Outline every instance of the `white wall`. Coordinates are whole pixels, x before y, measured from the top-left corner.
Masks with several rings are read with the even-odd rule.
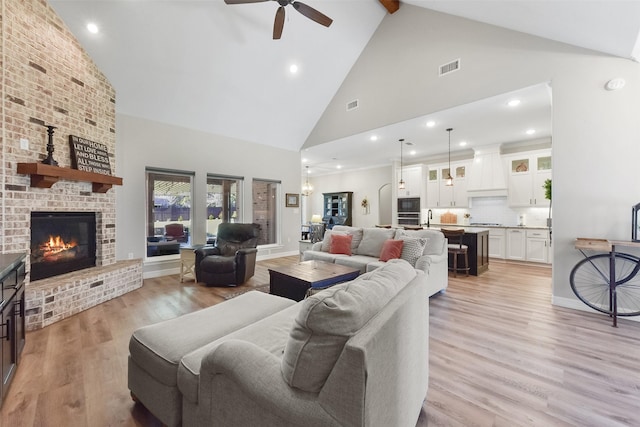
[[[581,306],[569,287],[569,273],[581,256],[573,247],[575,237],[592,237],[622,239],[630,239],[630,207],[640,201],[640,180],[635,174],[640,151],[640,65],[635,62],[420,8],[404,4],[399,11],[385,18],[306,142],[307,147],[397,122],[543,82],[551,81],[553,92],[553,207],[554,229],[553,287],[554,303]],[[461,58],[461,69],[444,77],[437,77],[438,66]],[[618,76],[628,82],[623,90],[612,92],[604,90],[605,82]],[[344,105],[353,99],[360,99],[359,109],[346,113]]]
[[[193,229],[194,243],[205,243],[206,179],[207,173],[244,176],[243,222],[252,222],[252,199],[251,184],[253,178],[282,180],[281,225],[282,246],[259,251],[259,256],[297,253],[300,234],[300,208],[285,208],[284,193],[299,193],[301,183],[299,153],[270,147],[182,128],[125,115],[118,114],[116,118],[117,138],[117,175],[123,177],[123,186],[116,189],[117,216],[116,225],[116,259],[126,259],[131,252],[135,258],[144,258],[146,249],[145,194],[145,166],[195,172],[193,218]],[[166,270],[177,266],[175,260],[171,266],[152,267],[151,263],[145,264],[145,272],[160,268]]]
[[[379,223],[378,218],[379,207],[378,194],[378,189],[385,184],[391,182],[391,166],[360,170],[345,173],[326,175],[312,178],[310,181],[314,187],[314,192],[309,197],[308,210],[309,208],[308,216],[310,219],[312,214],[323,214],[323,193],[349,191],[353,191],[353,225],[359,227],[372,227]],[[361,202],[365,197],[368,199],[370,207],[368,214],[365,214],[361,206]]]

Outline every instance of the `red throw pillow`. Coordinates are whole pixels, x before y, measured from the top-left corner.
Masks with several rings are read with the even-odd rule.
[[[396,259],[401,257],[404,241],[400,240],[389,239],[384,242],[380,256],[378,260],[386,262],[391,259]]]
[[[344,235],[332,234],[331,238],[330,251],[328,251],[332,254],[341,254],[350,255],[352,254],[351,249],[351,244],[353,236],[351,235]]]

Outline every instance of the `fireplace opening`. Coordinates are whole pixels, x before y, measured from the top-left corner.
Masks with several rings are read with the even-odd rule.
[[[31,253],[30,257],[31,265],[30,277],[32,281],[46,278],[66,273],[96,266],[96,217],[95,212],[31,212]]]

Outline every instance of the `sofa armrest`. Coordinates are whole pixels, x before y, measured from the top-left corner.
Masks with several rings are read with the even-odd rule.
[[[421,270],[428,274],[430,270],[431,265],[443,263],[448,263],[448,253],[436,255],[423,255],[419,257],[415,264],[414,268]]]
[[[201,275],[200,264],[205,257],[211,255],[220,255],[220,249],[214,246],[205,246],[194,251],[195,255],[195,268],[196,282],[201,281]]]
[[[212,255],[220,255],[220,251],[218,247],[212,246],[204,246],[204,247],[196,249],[195,251],[196,257],[200,256],[201,259],[207,256]]]
[[[301,391],[288,386],[281,373],[281,359],[269,352],[248,341],[232,339],[222,343],[203,358],[200,373],[198,412],[198,425],[246,425],[250,421],[255,421],[254,425],[269,426],[294,426],[303,425],[307,427],[335,425],[335,421],[319,406],[317,394]]]
[[[321,241],[314,243],[311,248],[311,250],[317,251],[321,251],[322,249],[322,241]]]

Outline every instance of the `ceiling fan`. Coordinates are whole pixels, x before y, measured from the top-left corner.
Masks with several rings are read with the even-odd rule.
[[[224,0],[226,4],[238,4],[255,3],[269,1],[276,1],[280,4],[275,16],[273,34],[273,39],[280,39],[282,34],[285,16],[285,6],[291,5],[300,13],[310,19],[324,26],[329,27],[333,21],[333,20],[315,9],[299,1],[291,0]]]

